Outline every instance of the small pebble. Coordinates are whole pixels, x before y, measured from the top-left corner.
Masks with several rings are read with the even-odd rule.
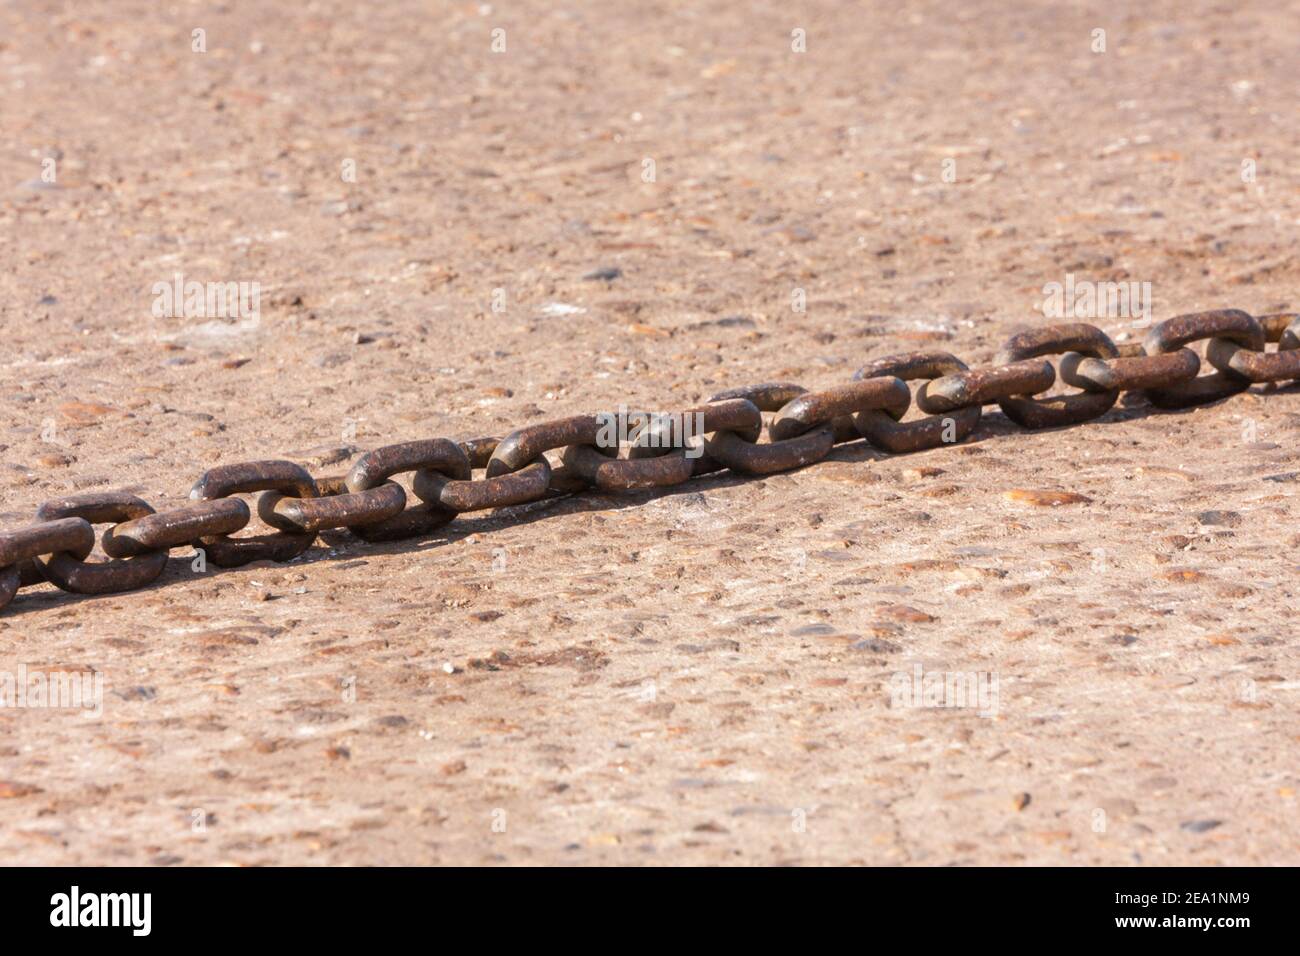
[[[7,799],[18,798],[36,794],[43,792],[41,788],[14,781],[4,781],[0,780],[0,799]]]
[[[1198,515],[1198,522],[1203,525],[1210,526],[1236,527],[1242,524],[1243,518],[1240,512],[1212,510],[1203,512]]]
[[[1014,502],[1025,503],[1037,506],[1049,506],[1054,507],[1068,504],[1087,503],[1093,500],[1081,494],[1063,491],[1024,489],[1014,489],[1003,493],[1006,499]]]

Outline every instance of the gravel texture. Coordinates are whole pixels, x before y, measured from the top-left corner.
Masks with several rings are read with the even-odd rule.
[[[751,382],[843,383],[870,358],[929,348],[986,364],[1012,332],[1041,323],[1044,284],[1076,280],[1150,283],[1155,321],[1199,309],[1298,310],[1300,7],[1292,3],[806,3],[587,2],[226,4],[19,0],[0,9],[0,327],[0,528],[24,524],[48,498],[124,487],[164,510],[214,464],[282,456],[334,475],[367,448],[422,437],[470,438],[621,404],[670,411]],[[293,563],[197,572],[181,547],[157,584],[137,593],[81,598],[37,585],[0,612],[0,670],[99,671],[103,712],[0,708],[0,856],[14,864],[1294,864],[1300,859],[1297,589],[1300,388],[1263,387],[1196,411],[1164,414],[1133,395],[1087,426],[1028,434],[992,408],[970,442],[902,457],[847,443],[820,465],[755,481],[720,474],[665,493],[588,494],[462,519],[427,539],[375,546],[333,531]],[[259,283],[256,320],[154,308],[178,272],[186,281]],[[908,706],[917,672],[969,676],[989,696],[973,706]],[[1143,336],[1133,316],[1092,320],[1119,342]]]

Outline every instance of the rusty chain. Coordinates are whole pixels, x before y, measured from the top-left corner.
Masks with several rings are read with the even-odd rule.
[[[1151,328],[1142,343],[1117,346],[1099,328],[1081,323],[1046,326],[1012,336],[989,367],[971,368],[948,352],[914,352],[872,360],[849,383],[815,393],[790,383],[771,383],[725,391],[675,417],[623,412],[571,417],[520,428],[505,437],[456,442],[441,437],[385,446],[361,456],[346,475],[315,478],[293,461],[271,460],[212,467],[189,491],[192,503],[161,512],[126,492],[91,493],[47,501],[36,512],[36,524],[0,533],[0,609],[23,587],[48,582],[75,594],[103,594],[145,587],[162,575],[172,547],[193,546],[222,568],[263,560],[285,562],[305,553],[325,529],[345,529],[368,543],[428,535],[463,513],[526,504],[586,487],[608,492],[669,487],[724,469],[745,475],[765,475],[810,465],[826,457],[836,444],[861,439],[888,453],[913,452],[962,441],[977,429],[985,405],[996,403],[1013,422],[1030,429],[1074,425],[1106,415],[1124,391],[1137,391],[1160,409],[1181,409],[1224,399],[1257,384],[1300,380],[1300,313],[1253,316],[1240,310],[1226,309],[1174,317]],[[256,512],[272,532],[235,538],[252,520],[251,508],[233,495],[259,493]],[[913,401],[907,382],[921,379],[914,402],[928,417],[902,422]],[[1059,355],[1059,378],[1079,392],[1045,397],[1059,379],[1051,355]],[[108,525],[99,544],[107,560],[91,560],[97,524]],[[1215,371],[1201,375],[1202,358],[1188,346],[1206,340],[1205,359]],[[410,472],[414,504],[394,476]],[[546,459],[547,451],[558,451],[561,469]],[[628,425],[636,437],[619,440]]]

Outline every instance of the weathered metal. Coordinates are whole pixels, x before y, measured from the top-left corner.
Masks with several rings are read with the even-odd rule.
[[[271,491],[302,498],[312,498],[320,496],[315,482],[302,466],[281,459],[241,463],[213,468],[200,477],[191,490],[190,498],[200,501],[210,501],[238,494]],[[241,538],[223,534],[202,535],[193,546],[203,549],[209,561],[221,567],[234,568],[259,560],[286,561],[298,556],[309,548],[315,539],[315,533],[278,532]]]
[[[901,422],[906,407],[901,414],[894,409],[870,409],[859,412],[852,417],[856,430],[875,446],[892,453],[908,453],[962,441],[974,431],[982,417],[982,405],[976,404],[905,423]],[[883,376],[893,376],[903,381],[931,380],[968,371],[966,364],[951,354],[943,352],[913,352],[876,359],[859,369],[854,379],[868,379]]]
[[[980,367],[947,375],[922,384],[917,392],[915,402],[920,409],[930,414],[939,414],[970,406],[993,403],[1008,397],[1034,394],[1048,390],[1055,381],[1055,372],[1049,362],[1029,360],[1002,366]]]
[[[61,551],[36,556],[34,560],[45,579],[66,591],[84,594],[100,594],[132,590],[149,584],[161,574],[167,563],[168,551],[163,549],[145,552],[135,557],[97,562],[87,561],[88,553]],[[38,521],[57,522],[77,517],[93,524],[132,521],[154,513],[154,509],[141,499],[128,493],[115,491],[84,494],[45,502],[37,510]]]
[[[1143,344],[1148,355],[1170,353],[1191,343],[1206,339],[1232,342],[1258,353],[1263,353],[1266,343],[1265,330],[1254,317],[1240,310],[1226,309],[1177,316],[1155,326],[1148,332]],[[1165,409],[1179,409],[1214,402],[1246,390],[1252,383],[1250,377],[1228,368],[1168,387],[1147,389],[1145,393],[1152,404]]]
[[[1228,338],[1214,338],[1207,344],[1206,358],[1219,372],[1234,373],[1254,383],[1267,383],[1300,379],[1300,316],[1292,312],[1259,317],[1258,321],[1264,330],[1267,343],[1277,343],[1278,349],[1272,352],[1256,351]]]
[[[8,604],[19,588],[43,582],[45,578],[35,560],[38,556],[59,553],[64,553],[83,561],[93,550],[95,539],[93,527],[82,517],[70,516],[38,521],[39,523],[7,531],[0,531],[0,609]]]
[[[434,468],[423,468],[413,478],[413,491],[424,502],[438,505],[454,513],[463,513],[522,504],[538,500],[547,495],[551,481],[551,467],[543,454],[520,469],[497,477],[476,480],[452,477]],[[501,440],[495,438],[480,438],[458,444],[473,470],[486,468]]]
[[[242,500],[237,498],[219,498],[181,506],[120,523],[106,530],[101,538],[101,546],[106,554],[114,558],[127,558],[141,555],[151,551],[170,548],[194,542],[203,537],[233,534],[244,528],[250,520],[250,510]]]
[[[1085,392],[1040,398],[1008,396],[1000,399],[998,404],[1005,414],[1019,425],[1028,428],[1059,427],[1081,423],[1104,415],[1118,401],[1119,389],[1098,389],[1091,385],[1085,385]],[[1098,328],[1081,322],[1048,326],[1019,333],[1011,338],[994,359],[1000,364],[1009,364],[1046,355],[1080,354],[1102,360],[1116,358],[1118,352],[1113,342]]]
[[[527,503],[588,487],[611,493],[671,486],[727,467],[738,474],[763,475],[802,467],[826,457],[836,443],[862,437],[888,453],[913,452],[964,440],[980,425],[983,404],[997,402],[1010,419],[1028,427],[1055,427],[1104,415],[1121,391],[1140,391],[1159,407],[1180,408],[1222,398],[1261,382],[1300,380],[1300,317],[1293,312],[1255,318],[1237,309],[1174,317],[1152,328],[1141,345],[1115,345],[1101,330],[1086,324],[1053,325],[1016,335],[998,354],[999,364],[973,369],[946,352],[917,352],[878,358],[859,369],[851,383],[813,392],[793,383],[768,383],[721,392],[704,404],[673,415],[627,412],[575,416],[521,428],[501,439],[483,438],[457,443],[441,437],[389,445],[364,454],[346,475],[315,479],[297,463],[280,460],[247,462],[211,468],[194,484],[189,503],[157,513],[148,503],[126,492],[93,493],[48,501],[37,510],[37,524],[0,532],[0,608],[22,588],[48,581],[73,592],[104,593],[139,588],[159,577],[171,548],[194,543],[218,566],[231,567],[257,560],[287,561],[303,553],[323,530],[343,528],[364,541],[378,542],[432,534],[463,513]],[[250,523],[250,508],[234,495],[261,493],[257,512],[273,533],[232,538]],[[1042,397],[1056,383],[1057,371],[1042,356],[1060,354],[1060,379],[1082,393]],[[928,417],[905,423],[911,380],[921,380],[914,402]],[[109,560],[88,560],[95,546],[94,524],[108,524],[101,545]],[[1213,373],[1198,377],[1202,359],[1188,346],[1203,338]],[[411,486],[422,503],[414,505],[394,476],[412,472]],[[546,456],[554,450],[565,467],[556,470]],[[761,442],[766,412],[768,440]]]

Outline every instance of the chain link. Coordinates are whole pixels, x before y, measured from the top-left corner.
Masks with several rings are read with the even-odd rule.
[[[1009,396],[1001,398],[998,403],[1003,412],[1017,424],[1032,429],[1073,425],[1100,417],[1112,408],[1120,396],[1118,388],[1102,389],[1086,384],[1080,393],[1042,398]],[[1012,337],[994,360],[1000,364],[1009,364],[1046,355],[1066,354],[1081,355],[1103,360],[1119,357],[1116,346],[1101,330],[1091,325],[1078,323],[1059,325],[1023,332]],[[1057,375],[1053,369],[1053,383]]]
[[[258,514],[263,522],[282,531],[314,534],[326,529],[363,527],[378,524],[403,512],[406,504],[406,491],[394,481],[387,480],[376,486],[359,492],[340,491],[336,494],[314,498],[291,497],[275,491],[267,491],[258,499]]]
[[[1267,342],[1279,344],[1276,351],[1267,353],[1245,347],[1238,342],[1224,338],[1211,340],[1206,349],[1207,360],[1220,372],[1239,375],[1254,383],[1266,383],[1300,379],[1300,314],[1286,313],[1260,317],[1258,321],[1263,328]]]
[[[35,561],[45,579],[66,591],[82,594],[99,594],[133,590],[149,584],[161,574],[167,564],[168,552],[164,549],[150,550],[131,558],[94,562],[87,561],[89,550],[80,549],[75,553],[63,550],[36,556]],[[37,510],[37,521],[59,522],[71,519],[81,519],[91,524],[127,522],[154,514],[154,509],[141,499],[124,491],[85,494],[46,502]]]
[[[1199,372],[1201,364],[1199,356],[1189,348],[1179,348],[1171,352],[1148,356],[1139,344],[1119,346],[1119,356],[1109,359],[1083,356],[1077,353],[1068,353],[1060,360],[1059,373],[1062,380],[1076,387],[1098,391],[1109,389],[1126,390],[1142,390],[1156,388],[1167,388],[1195,379]]]
[[[1152,328],[1144,340],[1144,348],[1148,355],[1168,353],[1196,341],[1210,340],[1210,347],[1217,342],[1235,343],[1257,353],[1264,352],[1266,341],[1264,329],[1254,317],[1240,310],[1228,309],[1191,314],[1170,319]],[[1251,379],[1231,369],[1224,369],[1169,387],[1147,389],[1146,396],[1157,407],[1173,410],[1214,402],[1244,391],[1252,384]]]
[[[19,588],[43,582],[45,578],[35,560],[40,556],[51,554],[68,554],[79,560],[84,560],[92,551],[95,541],[94,529],[84,517],[45,518],[39,523],[13,530],[0,532],[0,609],[8,604]]]
[[[234,464],[210,469],[195,484],[189,493],[192,499],[203,501],[225,498],[234,494],[273,491],[302,498],[314,498],[319,496],[315,480],[300,466],[282,459]],[[306,551],[315,540],[316,534],[279,531],[272,534],[235,539],[225,532],[201,536],[195,546],[202,548],[213,563],[221,567],[234,568],[259,560],[286,561]]]
[[[379,487],[394,475],[432,470],[452,474],[456,479],[467,480],[471,477],[470,462],[461,447],[450,440],[439,438],[402,443],[383,447],[363,455],[354,465],[340,486],[332,485],[330,491],[334,494],[348,493],[355,495]],[[353,533],[365,540],[373,542],[400,540],[428,534],[450,522],[457,512],[432,503],[419,505],[408,506],[389,517],[374,521],[365,520],[351,526]],[[353,506],[366,504],[358,499],[352,499]]]
[[[744,475],[765,475],[806,466],[827,457],[836,444],[861,439],[889,454],[912,452],[963,441],[977,429],[986,404],[997,403],[1010,420],[1028,428],[1059,427],[1096,419],[1112,409],[1122,391],[1144,395],[1156,408],[1179,409],[1227,398],[1256,384],[1300,381],[1300,313],[1255,316],[1229,309],[1178,316],[1152,327],[1141,344],[1116,345],[1098,328],[1083,323],[1059,324],[1019,333],[1006,342],[991,366],[972,368],[947,352],[911,352],[875,359],[858,370],[850,383],[815,392],[793,383],[768,383],[720,392],[704,404],[674,415],[627,412],[577,416],[526,426],[503,437],[454,442],[440,437],[385,446],[364,454],[346,475],[314,478],[296,463],[273,459],[210,468],[192,487],[189,503],[161,512],[127,492],[92,493],[43,503],[33,525],[0,532],[0,608],[23,587],[46,582],[81,594],[109,593],[143,587],[159,577],[174,546],[203,548],[216,566],[236,567],[260,560],[284,562],[305,553],[322,530],[343,529],[365,541],[380,542],[430,534],[467,512],[523,505],[587,488],[609,493],[674,486],[725,468]],[[249,506],[234,495],[261,493],[256,512],[272,533],[233,538],[252,520]],[[1044,356],[1059,355],[1059,380],[1082,391],[1046,396],[1057,383],[1058,371]],[[89,560],[95,544],[94,524],[108,524],[100,543],[107,560]],[[394,476],[409,472],[416,505]],[[1191,345],[1203,340],[1210,374]],[[903,421],[913,403],[926,417]],[[906,383],[920,380],[914,400]],[[557,453],[561,468],[548,461],[547,452]]]
[[[242,500],[235,498],[221,498],[182,506],[119,523],[105,531],[100,546],[111,558],[126,558],[190,543],[207,536],[229,535],[243,529],[250,520],[250,510]]]
[[[414,493],[427,504],[436,505],[455,514],[528,503],[546,497],[551,484],[552,469],[546,458],[540,455],[521,469],[498,477],[476,480],[452,477],[437,469],[425,468],[416,473],[412,485]],[[458,444],[473,470],[485,469],[500,443],[497,438],[480,438]]]
[[[890,409],[861,411],[855,415],[853,421],[858,432],[875,446],[891,453],[906,453],[938,447],[945,443],[962,441],[974,431],[982,418],[982,405],[973,404],[953,411],[929,416],[918,421],[901,424],[903,414]],[[854,378],[858,380],[882,376],[893,376],[903,381],[935,379],[968,371],[966,364],[956,357],[944,352],[915,352],[878,359],[859,369]]]
[[[929,414],[938,414],[955,411],[961,408],[988,404],[1019,395],[1033,395],[1051,388],[1055,380],[1055,373],[1049,361],[1019,361],[1008,365],[964,370],[924,382],[917,392],[916,405]]]

